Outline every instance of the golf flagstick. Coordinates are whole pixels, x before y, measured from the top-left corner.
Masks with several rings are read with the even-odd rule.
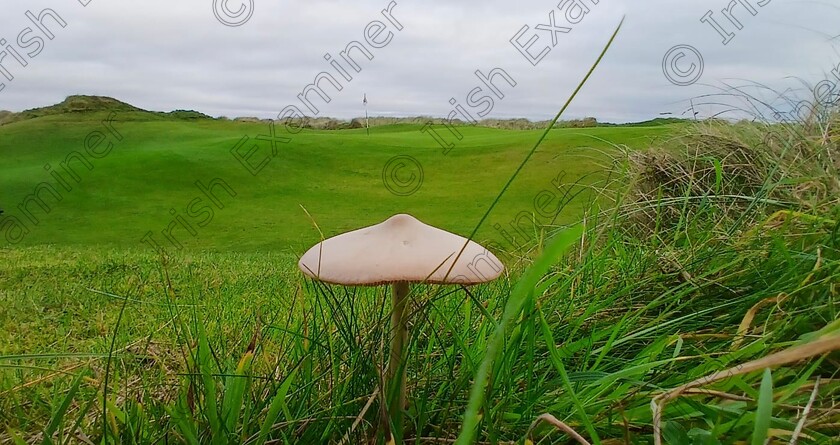
[[[366,129],[368,137],[370,135],[369,128],[369,121],[367,108],[367,104],[368,102],[366,96],[366,92],[364,95],[364,99],[363,101],[365,109],[366,125]]]

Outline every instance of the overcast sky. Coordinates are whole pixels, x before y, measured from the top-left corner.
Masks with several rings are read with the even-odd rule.
[[[391,0],[143,0],[3,0],[0,16],[0,36],[10,47],[2,60],[0,108],[15,111],[57,103],[72,94],[108,95],[149,110],[194,109],[211,115],[274,117],[287,105],[295,105],[312,115],[296,97],[320,73],[326,71],[342,83],[340,92],[322,83],[332,102],[325,103],[310,93],[319,115],[346,118],[364,115],[362,99],[366,93],[370,115],[448,115],[451,97],[465,106],[468,93],[481,84],[473,72],[501,68],[517,82],[514,88],[495,78],[505,99],[497,98],[485,117],[547,119],[553,115],[586,72],[624,14],[627,19],[615,45],[569,111],[567,117],[596,116],[599,120],[620,122],[648,119],[669,111],[680,116],[693,103],[703,116],[721,111],[722,107],[702,104],[720,99],[703,97],[734,85],[763,84],[780,91],[801,86],[797,78],[813,83],[829,78],[839,63],[840,1],[751,0],[752,12],[740,4],[732,11],[742,30],[722,13],[730,0],[599,0],[563,0],[530,1],[494,0],[445,1],[397,0],[390,22],[381,12]],[[347,81],[324,59],[325,53],[336,57],[353,40],[366,44],[374,58],[371,62],[355,54],[362,72],[348,71],[353,81]],[[689,86],[677,86],[663,74],[663,58],[676,45],[691,45],[704,59],[702,77],[691,71],[693,52],[684,50],[672,52],[671,77]],[[68,24],[65,29],[46,16],[43,25],[55,36],[51,41],[24,15],[29,10],[36,16],[49,7]],[[365,41],[365,28],[376,19],[385,27],[374,40],[390,42],[380,49]],[[510,40],[523,29],[518,42],[535,56],[549,48],[534,67]],[[715,22],[733,36],[725,46],[722,35],[702,19],[710,9]],[[556,27],[572,28],[555,34],[535,27],[549,24],[552,10]],[[574,1],[587,6],[591,12],[580,17],[572,9]],[[771,92],[754,89],[752,93],[767,101],[775,100]],[[579,23],[570,24],[565,16],[570,12]],[[45,42],[38,48],[36,35]]]

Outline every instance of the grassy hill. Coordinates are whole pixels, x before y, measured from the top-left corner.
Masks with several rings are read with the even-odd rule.
[[[26,110],[16,113],[5,111],[0,111],[0,126],[11,123],[46,117],[63,116],[71,120],[88,120],[91,116],[85,116],[93,113],[110,112],[120,113],[125,119],[142,120],[179,120],[212,119],[209,115],[190,110],[177,110],[169,112],[158,112],[144,110],[113,98],[100,96],[74,95],[66,98],[63,102],[54,105]]]
[[[204,219],[187,216],[189,203],[203,195],[197,185],[220,179],[237,193],[234,198],[216,188],[225,208],[215,208],[212,221],[197,229],[195,237],[181,225],[172,233],[186,249],[237,250],[241,251],[299,249],[319,239],[303,207],[328,235],[382,220],[396,213],[409,212],[431,224],[468,234],[538,136],[538,131],[510,131],[476,127],[458,127],[463,137],[447,155],[419,125],[400,124],[373,128],[369,137],[364,130],[319,131],[306,129],[293,136],[277,128],[293,140],[277,146],[277,153],[257,176],[252,175],[230,152],[245,137],[250,139],[238,152],[243,155],[256,143],[257,149],[250,161],[254,166],[273,153],[269,142],[256,139],[271,132],[268,124],[214,120],[186,121],[152,114],[121,103],[104,100],[88,103],[88,111],[60,113],[56,110],[78,110],[72,97],[62,105],[36,112],[37,117],[0,126],[0,207],[6,211],[4,218],[17,217],[29,231],[17,245],[49,245],[142,247],[141,239],[151,230],[158,237],[178,215],[194,225]],[[535,214],[533,200],[542,190],[557,191],[554,182],[580,193],[555,222],[569,222],[581,217],[578,211],[594,194],[591,188],[603,182],[618,144],[640,149],[672,135],[676,127],[562,129],[554,130],[479,235],[485,239],[502,239],[492,225],[506,226],[521,213]],[[383,183],[383,169],[394,156],[410,156],[423,166],[423,186],[410,196],[394,196]],[[40,196],[49,207],[49,214],[32,201],[24,207],[39,221],[35,226],[19,207],[43,182],[49,184],[62,199],[41,190]],[[86,154],[86,141],[92,134],[105,136],[99,151],[113,143],[113,149],[99,159]],[[77,160],[69,163],[78,181],[60,166],[74,152],[86,156],[90,169]],[[414,171],[397,169],[397,180],[409,181]],[[102,124],[112,111],[114,134]],[[62,187],[54,172],[67,181],[72,191]],[[0,233],[0,243],[12,245]],[[540,224],[551,222],[536,214]]]

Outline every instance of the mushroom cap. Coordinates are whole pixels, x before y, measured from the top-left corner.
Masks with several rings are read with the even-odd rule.
[[[504,268],[498,258],[482,246],[465,238],[423,223],[410,215],[400,213],[379,224],[342,234],[318,243],[304,254],[299,261],[299,268],[309,277],[327,283],[345,285],[369,286],[399,282],[472,285],[493,280],[500,276]]]

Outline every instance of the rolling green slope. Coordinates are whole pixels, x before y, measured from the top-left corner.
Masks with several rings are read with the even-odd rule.
[[[438,132],[456,145],[448,154],[420,126],[398,125],[373,128],[369,137],[364,130],[319,131],[307,129],[293,135],[278,127],[276,136],[292,137],[288,143],[278,143],[275,157],[270,142],[256,137],[270,134],[269,124],[202,119],[190,121],[164,117],[143,111],[118,110],[108,123],[110,111],[48,115],[0,126],[0,207],[6,211],[0,219],[0,243],[5,246],[50,245],[68,246],[151,247],[141,241],[150,231],[156,243],[170,250],[187,249],[255,251],[298,250],[320,238],[303,209],[309,212],[327,236],[382,220],[396,213],[409,212],[428,223],[468,234],[538,136],[538,131],[513,131],[459,126],[463,139],[459,141],[442,128]],[[509,223],[523,212],[536,214],[539,224],[551,222],[534,209],[534,199],[543,191],[561,196],[552,182],[568,185],[580,180],[583,186],[602,182],[616,143],[641,148],[673,133],[675,126],[658,127],[567,129],[555,129],[479,234],[479,238],[504,240],[496,226],[510,228]],[[394,156],[412,156],[423,168],[423,186],[409,196],[395,196],[383,184],[383,169]],[[243,157],[257,144],[249,164],[256,166],[267,157],[271,161],[254,176],[230,152],[245,136],[249,139],[237,150]],[[576,220],[580,206],[592,193],[586,190],[556,218],[559,222]],[[411,163],[393,173],[398,181],[408,182],[420,174]],[[236,192],[232,197],[220,184],[214,187],[215,204],[196,183],[208,186],[215,180]],[[50,211],[46,212],[32,199],[36,191]],[[549,208],[556,205],[543,196],[538,203]],[[161,233],[171,226],[171,240]],[[89,165],[85,166],[75,153],[82,154]],[[98,158],[85,151],[90,144]],[[524,233],[530,226],[521,218]],[[61,187],[62,178],[71,190]]]

